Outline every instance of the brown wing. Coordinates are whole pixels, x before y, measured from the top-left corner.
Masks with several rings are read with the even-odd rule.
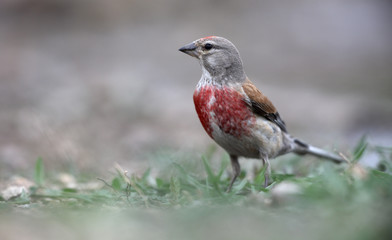
[[[254,113],[265,118],[270,121],[275,123],[276,124],[280,127],[282,131],[287,132],[287,130],[284,122],[281,118],[279,114],[274,106],[268,98],[259,90],[256,87],[248,78],[243,85],[243,89],[249,98],[250,102],[248,104]]]

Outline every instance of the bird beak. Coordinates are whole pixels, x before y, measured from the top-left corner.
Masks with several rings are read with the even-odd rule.
[[[186,45],[180,48],[179,51],[180,51],[189,55],[193,57],[196,57],[197,59],[198,55],[196,49],[197,49],[197,45],[193,42],[191,43]]]

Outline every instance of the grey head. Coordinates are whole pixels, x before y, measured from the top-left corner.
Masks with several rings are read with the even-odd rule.
[[[211,36],[209,37],[201,38],[190,43],[179,49],[179,51],[183,52],[189,55],[198,59],[200,64],[202,67],[204,74],[208,74],[216,81],[242,82],[245,81],[246,77],[245,73],[244,73],[242,61],[240,57],[239,52],[232,42],[222,37]]]

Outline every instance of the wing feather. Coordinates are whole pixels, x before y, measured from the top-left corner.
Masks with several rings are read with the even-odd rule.
[[[242,86],[245,93],[248,97],[249,101],[248,105],[254,113],[260,116],[265,118],[270,121],[273,122],[279,126],[283,132],[287,132],[287,130],[284,122],[281,118],[275,107],[269,99],[259,90],[257,88],[248,78]]]

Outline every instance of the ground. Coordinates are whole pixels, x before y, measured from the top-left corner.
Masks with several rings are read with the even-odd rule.
[[[213,150],[203,154],[202,158],[193,162],[167,155],[168,165],[157,175],[153,174],[153,169],[147,169],[141,176],[131,175],[119,165],[114,166],[115,171],[110,179],[88,176],[75,176],[68,173],[45,172],[45,160],[37,159],[33,180],[20,177],[12,178],[2,192],[2,199],[0,203],[0,235],[2,239],[131,239],[280,239],[387,239],[391,237],[392,190],[391,159],[392,149],[369,146],[364,140],[359,143],[351,156],[347,157],[347,162],[341,165],[300,157],[290,157],[276,161],[273,165],[273,183],[267,188],[262,187],[264,180],[264,168],[254,168],[254,177],[250,178],[246,177],[244,172],[234,186],[232,192],[225,193],[229,180],[226,170],[229,164],[228,155],[223,155],[216,168],[211,162],[212,156],[218,154]],[[363,167],[357,163],[365,151],[377,151],[382,159],[382,171]]]

